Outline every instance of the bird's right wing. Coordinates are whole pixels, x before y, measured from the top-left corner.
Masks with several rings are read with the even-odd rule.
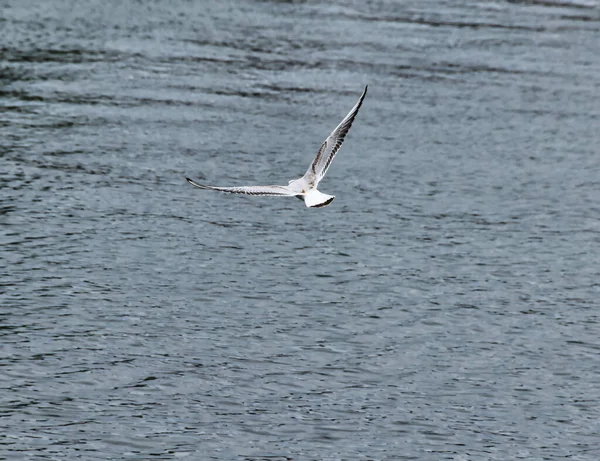
[[[185,179],[192,185],[202,189],[215,190],[223,192],[259,196],[295,196],[299,194],[297,192],[286,186],[273,185],[267,186],[250,186],[228,187],[209,186],[200,184],[186,177]]]
[[[316,156],[309,168],[306,175],[314,177],[317,184],[325,175],[336,154],[341,147],[348,132],[349,131],[366,95],[368,87],[365,87],[364,91],[357,102],[347,115],[333,131],[323,143]]]

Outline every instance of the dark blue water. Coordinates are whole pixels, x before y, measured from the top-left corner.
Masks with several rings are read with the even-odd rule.
[[[403,460],[598,460],[600,453],[600,5],[593,1],[325,2],[82,2],[2,2],[0,38],[0,459],[13,460]],[[183,176],[218,185],[282,184],[303,174],[324,139],[350,109],[367,83],[370,90],[354,125],[320,189],[337,197],[326,209],[308,209],[296,199],[232,196],[191,188]]]

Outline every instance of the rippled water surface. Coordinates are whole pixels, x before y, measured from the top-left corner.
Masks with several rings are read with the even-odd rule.
[[[600,5],[592,1],[385,1],[367,2],[3,1],[0,25],[0,460],[137,460],[160,459],[227,460],[599,460],[600,447]],[[356,121],[320,190],[338,197],[328,208],[308,209],[296,199],[232,196],[191,188],[183,176],[221,185],[285,183],[304,172],[325,137],[351,108],[367,83],[370,89]]]

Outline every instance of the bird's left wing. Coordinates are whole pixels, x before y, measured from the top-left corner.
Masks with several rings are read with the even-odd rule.
[[[367,93],[368,86],[366,86],[358,101],[342,121],[323,143],[317,155],[308,170],[305,176],[313,176],[317,184],[324,176],[328,169],[336,154],[341,147],[346,135],[347,135]]]
[[[202,189],[215,190],[223,192],[259,196],[296,196],[297,192],[286,186],[273,185],[265,186],[250,186],[228,187],[209,186],[200,184],[186,177],[185,179],[192,185]]]

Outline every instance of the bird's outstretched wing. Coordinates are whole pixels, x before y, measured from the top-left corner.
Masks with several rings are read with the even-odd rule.
[[[305,176],[314,177],[315,185],[324,177],[328,169],[336,154],[339,150],[361,106],[367,92],[368,86],[366,86],[358,101],[342,121],[323,143],[315,158],[309,168]]]
[[[296,196],[297,192],[286,186],[273,185],[267,186],[251,186],[229,187],[221,187],[202,185],[186,177],[185,179],[191,184],[196,187],[203,189],[215,190],[230,193],[251,195],[256,196]]]

